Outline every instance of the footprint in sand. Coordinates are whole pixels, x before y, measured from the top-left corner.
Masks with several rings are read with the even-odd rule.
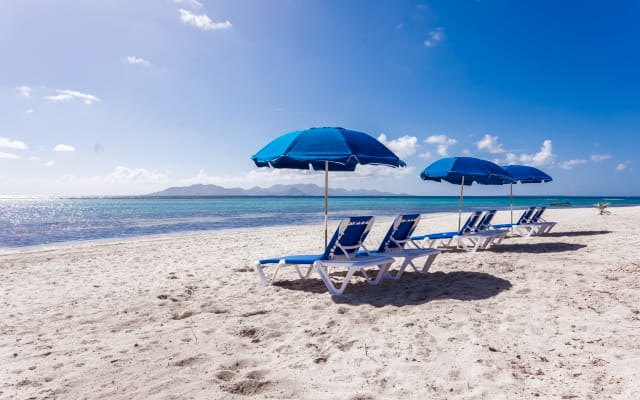
[[[265,379],[265,372],[260,370],[255,370],[247,372],[241,379],[237,379],[245,369],[255,368],[256,364],[253,360],[238,360],[230,364],[222,366],[214,375],[221,382],[220,385],[221,390],[233,394],[243,395],[247,396],[260,394],[266,391],[270,388],[274,387],[274,383]]]
[[[245,379],[240,381],[226,384],[219,385],[223,391],[233,394],[249,396],[260,394],[264,392],[274,385],[269,381],[265,381],[250,379]]]
[[[192,317],[198,313],[191,311],[184,311],[186,312],[179,313],[175,313],[172,315],[172,319],[175,320],[181,320]]]
[[[351,397],[351,399],[349,400],[375,400],[375,397],[369,394],[356,394],[355,396]]]
[[[205,354],[199,354],[199,355],[188,357],[177,361],[173,363],[173,366],[180,367],[187,367],[204,363],[209,359],[209,356]]]
[[[221,381],[226,382],[233,380],[236,376],[237,372],[229,370],[218,370],[214,375],[217,379]]]

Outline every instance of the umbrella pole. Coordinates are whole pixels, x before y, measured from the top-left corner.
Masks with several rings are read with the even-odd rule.
[[[328,161],[325,160],[325,188],[324,211],[324,246],[326,249],[328,242]]]
[[[463,203],[463,196],[464,180],[464,176],[462,176],[461,189],[460,195],[459,210],[458,228],[458,232],[460,230],[461,226],[461,215]]]
[[[511,229],[513,232],[513,195],[512,191],[513,183],[510,183],[510,215],[511,221],[510,219],[511,225]]]

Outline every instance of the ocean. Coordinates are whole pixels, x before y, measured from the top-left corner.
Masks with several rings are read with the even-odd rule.
[[[236,228],[264,227],[281,225],[323,223],[323,197],[295,197],[271,196],[266,197],[189,197],[167,198],[131,197],[85,198],[0,198],[0,248],[12,248],[84,240],[123,238],[139,236]],[[458,211],[459,197],[439,196],[360,197],[331,197],[329,201],[329,219],[334,220],[353,215],[393,216],[401,213],[430,213]],[[521,209],[529,206],[570,207],[593,207],[596,202],[609,202],[611,207],[640,205],[640,197],[579,197],[515,196],[513,209]],[[491,208],[509,210],[509,196],[466,196],[464,200],[463,212]]]

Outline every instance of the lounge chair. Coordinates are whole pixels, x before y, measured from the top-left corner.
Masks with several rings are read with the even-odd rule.
[[[386,256],[370,256],[358,257],[356,252],[363,247],[363,243],[373,225],[374,217],[369,216],[346,218],[342,220],[323,254],[301,255],[294,255],[258,260],[254,266],[260,280],[266,285],[273,282],[281,267],[290,265],[294,266],[300,278],[307,278],[314,269],[316,270],[332,295],[341,295],[355,272],[361,272],[369,284],[378,285],[384,277],[389,266],[393,263],[394,259]],[[347,268],[347,273],[340,287],[336,288],[329,276],[329,270],[334,267]],[[375,267],[379,270],[375,278],[370,278],[367,273],[366,268]],[[265,274],[265,268],[270,265],[275,265],[275,269],[269,279]],[[306,266],[306,271],[301,270],[301,266]]]
[[[509,232],[509,229],[499,229],[495,228],[492,224],[493,218],[495,217],[497,210],[487,210],[482,216],[476,226],[473,232],[477,234],[483,234],[492,237],[492,240],[487,240],[482,248],[485,249],[490,247],[494,244],[500,244]]]
[[[476,226],[480,219],[483,211],[474,211],[468,218],[459,231],[436,233],[410,237],[414,242],[423,241],[421,242],[429,241],[427,247],[434,247],[434,245],[450,246],[454,239],[457,243],[457,247],[462,247],[465,251],[474,252],[480,248],[485,248],[493,240],[493,236],[489,234],[475,232]]]
[[[410,239],[420,220],[420,214],[407,214],[396,217],[383,239],[377,250],[367,251],[360,251],[358,255],[364,255],[368,254],[374,256],[384,255],[402,260],[398,272],[394,275],[388,270],[386,274],[386,279],[399,280],[403,274],[407,266],[411,266],[416,272],[427,273],[436,256],[440,254],[440,250],[432,248],[422,248]],[[421,268],[416,267],[412,260],[422,257],[426,257],[425,261]],[[414,248],[406,248],[407,243],[413,244]]]
[[[531,231],[531,227],[525,226],[530,220],[535,213],[536,207],[532,206],[523,211],[522,215],[519,218],[516,223],[512,224],[511,223],[501,224],[493,224],[492,227],[494,229],[502,229],[506,228],[511,229],[515,233],[519,235],[524,236],[520,228],[524,229],[528,235]]]
[[[512,228],[514,233],[519,235],[528,237],[534,235],[540,235],[549,232],[557,223],[546,221],[541,217],[547,208],[543,206],[544,207],[530,207],[524,211],[518,221],[514,224],[503,224],[493,225],[494,228]]]
[[[546,211],[546,207],[544,205],[543,207],[539,207],[530,219],[527,224],[532,227],[532,233],[530,234],[537,235],[541,235],[549,232],[556,224],[556,222],[548,221],[542,218],[542,214]]]

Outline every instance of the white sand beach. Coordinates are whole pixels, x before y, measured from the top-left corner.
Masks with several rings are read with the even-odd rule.
[[[599,216],[596,209],[550,209],[545,217],[559,223],[548,236],[506,239],[501,245],[471,255],[460,251],[443,251],[426,275],[408,271],[399,282],[387,281],[374,287],[355,279],[342,297],[331,297],[317,275],[302,281],[292,272],[282,273],[276,286],[262,287],[252,267],[256,259],[284,254],[318,252],[322,244],[322,226],[294,226],[203,233],[108,242],[66,244],[47,249],[27,249],[0,254],[0,399],[579,399],[640,399],[640,207],[614,208],[611,215]],[[417,234],[455,229],[457,214],[427,215],[420,223]],[[378,219],[366,245],[375,249],[391,219]],[[508,213],[499,211],[495,223],[508,222]]]

